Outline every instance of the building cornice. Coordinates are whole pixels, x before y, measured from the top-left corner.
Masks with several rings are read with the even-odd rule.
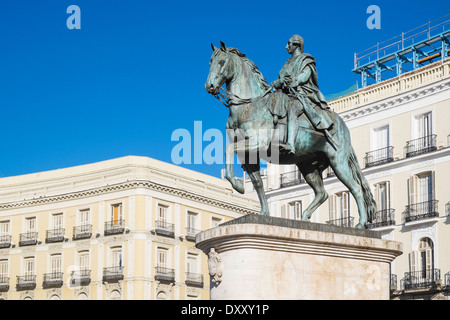
[[[141,188],[160,192],[182,198],[232,211],[243,214],[254,214],[259,213],[255,210],[250,209],[254,204],[252,199],[250,199],[248,208],[222,200],[212,198],[199,194],[151,182],[152,181],[141,181],[137,180],[126,182],[83,191],[38,198],[20,201],[16,201],[0,204],[0,210],[7,210],[48,204],[53,203],[75,200],[82,198],[87,198],[115,192]]]

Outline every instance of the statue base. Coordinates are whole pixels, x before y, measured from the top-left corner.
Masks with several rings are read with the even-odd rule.
[[[398,256],[402,254],[402,243],[393,241],[383,240],[376,231],[355,229],[258,215],[247,215],[198,234],[196,238],[196,246],[209,256],[209,268],[211,277],[210,296],[211,300],[286,300],[290,299],[323,300],[339,299],[354,300],[366,299],[371,300],[385,300],[390,298],[390,263]]]

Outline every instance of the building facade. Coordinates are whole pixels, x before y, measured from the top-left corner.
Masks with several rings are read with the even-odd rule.
[[[206,175],[146,157],[130,156],[111,160],[69,168],[0,179],[0,299],[88,299],[92,300],[113,299],[209,299],[209,280],[207,258],[195,245],[195,234],[242,215],[257,213],[259,204],[256,200],[233,193],[228,182]]]
[[[404,253],[391,264],[392,299],[432,298],[437,299],[448,299],[450,284],[450,192],[448,186],[450,179],[450,59],[446,59],[367,87],[330,101],[328,105],[343,118],[350,130],[352,143],[364,175],[370,183],[378,208],[376,219],[369,227],[380,232],[383,238],[401,241],[404,246]],[[293,219],[301,219],[301,214],[314,198],[313,191],[302,178],[295,166],[280,166],[268,164],[265,179],[266,192],[272,215]],[[336,224],[351,227],[357,224],[359,218],[356,203],[346,187],[334,175],[331,169],[323,173],[324,182],[329,198],[313,215],[312,222]]]

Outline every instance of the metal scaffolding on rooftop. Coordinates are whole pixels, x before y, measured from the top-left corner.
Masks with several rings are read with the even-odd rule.
[[[400,76],[402,73],[414,70],[439,59],[443,60],[449,57],[450,53],[450,13],[440,18],[429,22],[414,29],[385,41],[354,55],[354,67],[353,72],[361,75],[362,87],[366,87],[369,83],[370,77],[376,84],[394,76]],[[389,72],[385,78],[382,77],[383,72]]]

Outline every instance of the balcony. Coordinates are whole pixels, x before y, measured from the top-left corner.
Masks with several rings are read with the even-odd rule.
[[[114,267],[104,268],[103,272],[103,276],[102,278],[103,282],[116,282],[124,279],[123,271],[123,267],[121,266],[116,266]]]
[[[196,235],[202,230],[199,230],[191,228],[186,228],[186,240],[191,241],[195,241],[195,239]]]
[[[449,290],[450,290],[450,272],[447,272],[444,276],[444,284],[443,284],[446,289]]]
[[[406,272],[404,277],[401,281],[401,289],[406,291],[407,290],[415,290],[426,289],[426,290],[430,289],[435,288],[440,281],[440,269],[427,269],[422,271],[410,272]]]
[[[199,287],[202,288],[204,283],[203,282],[203,276],[202,274],[192,273],[186,272],[186,279],[185,281],[186,285],[195,287]]]
[[[383,227],[393,225],[395,225],[395,219],[394,215],[395,209],[383,209],[385,210],[380,210],[376,212],[376,215],[374,220],[368,226],[370,229],[375,228]]]
[[[29,275],[21,276],[17,276],[17,280],[16,287],[17,290],[30,290],[35,289],[36,285],[36,275],[30,274]]]
[[[347,218],[343,218],[326,221],[327,224],[329,224],[344,227],[348,227],[353,228],[353,225],[354,217],[345,217]]]
[[[24,246],[33,245],[37,244],[37,237],[38,233],[36,232],[26,232],[28,233],[24,233],[20,234],[20,237],[19,246]]]
[[[63,284],[63,273],[61,272],[54,272],[50,273],[44,274],[43,287],[46,288],[54,288],[61,287]]]
[[[9,248],[11,245],[11,235],[0,235],[0,249],[7,248]]]
[[[9,279],[10,279],[9,277],[1,276],[0,277],[0,292],[4,292],[9,290]]]
[[[394,147],[391,146],[383,148],[376,150],[368,152],[367,152],[364,158],[364,164],[365,168],[372,167],[380,165],[394,161],[393,152],[393,148]]]
[[[45,242],[48,243],[62,242],[64,241],[64,237],[65,229],[61,228],[57,228],[59,229],[47,230],[46,235]]]
[[[435,217],[439,217],[438,208],[438,200],[430,200],[424,202],[413,204],[406,206],[405,215],[405,222],[410,222]]]
[[[77,270],[72,272],[71,277],[71,285],[78,286],[84,285],[88,285],[91,281],[91,270],[87,269],[80,269],[82,270]]]
[[[411,157],[431,152],[437,150],[436,143],[436,135],[434,134],[432,135],[426,136],[421,138],[408,141],[405,147],[404,146],[405,156],[407,157]]]
[[[174,237],[175,235],[174,228],[174,224],[161,220],[156,220],[155,223],[155,233],[159,235],[169,236],[170,237]]]
[[[305,182],[305,181],[301,176],[300,172],[298,171],[294,171],[290,172],[284,173],[280,175],[280,188],[283,188],[300,184]]]
[[[125,229],[125,220],[121,219],[120,220],[116,220],[105,222],[105,227],[104,234],[105,236],[109,235],[120,234],[124,233]]]
[[[80,225],[82,226],[77,226],[73,228],[73,238],[71,239],[75,240],[86,239],[91,238],[92,234],[92,225]]]
[[[175,280],[175,273],[174,269],[167,268],[158,266],[156,266],[155,269],[155,280],[157,280],[163,282],[174,282]]]

